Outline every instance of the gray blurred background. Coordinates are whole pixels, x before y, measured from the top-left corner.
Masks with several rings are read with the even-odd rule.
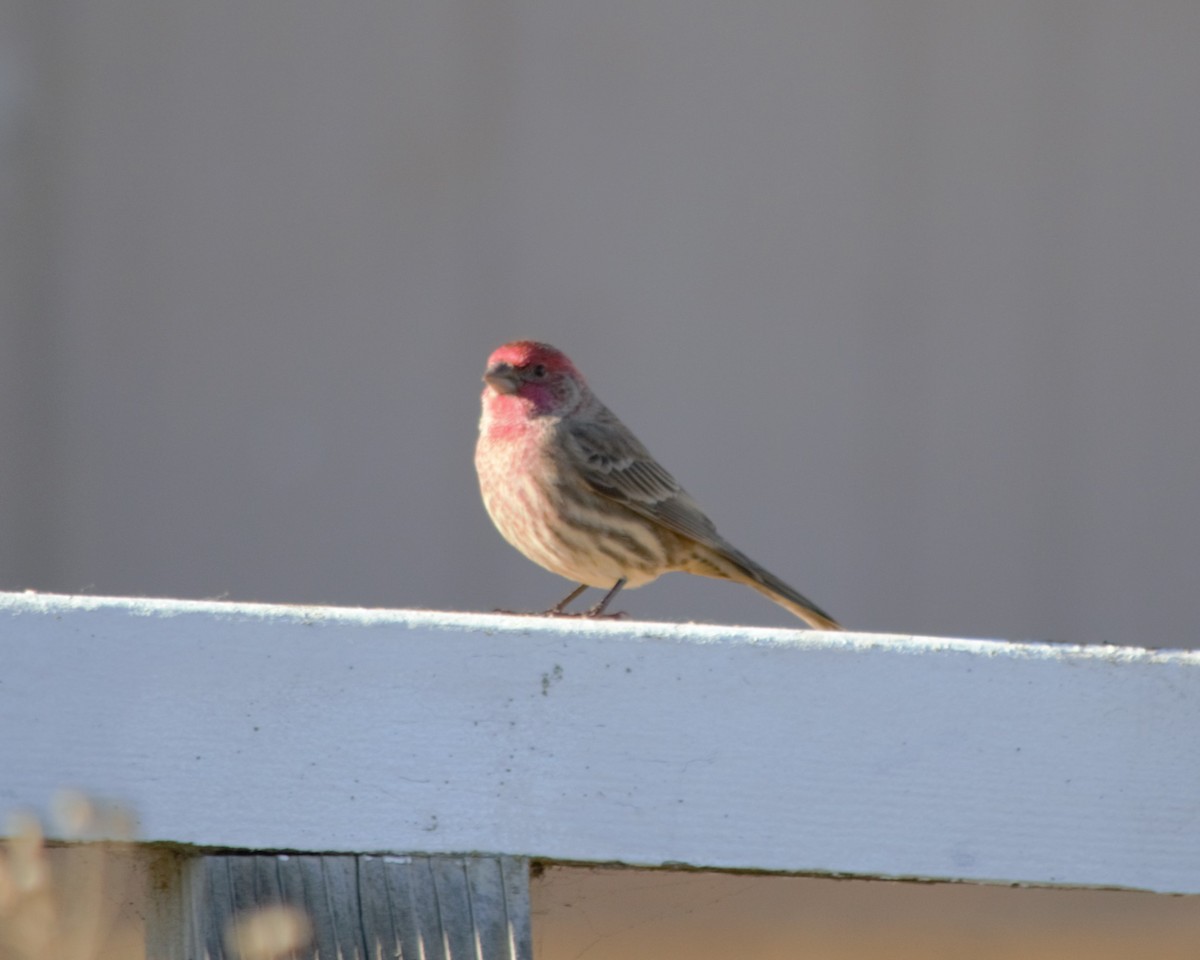
[[[544,338],[569,351],[599,393],[700,500],[726,536],[855,629],[1194,647],[1200,638],[1200,383],[1200,4],[1192,0],[1053,2],[557,0],[4,0],[0,15],[0,588],[455,609],[546,608],[570,588],[514,553],[493,530],[479,501],[471,460],[483,363],[493,346],[518,336]],[[675,575],[623,598],[632,616],[796,626],[794,618],[745,588]]]

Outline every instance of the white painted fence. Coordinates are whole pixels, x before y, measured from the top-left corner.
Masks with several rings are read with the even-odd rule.
[[[0,809],[41,806],[63,785],[125,802],[138,812],[140,840],[246,851],[300,851],[318,854],[463,855],[847,875],[1128,888],[1200,894],[1200,653],[630,622],[554,620],[488,615],[0,594]]]

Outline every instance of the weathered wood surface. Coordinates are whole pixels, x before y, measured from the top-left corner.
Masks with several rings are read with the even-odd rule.
[[[0,595],[0,809],[38,805],[64,784],[124,801],[139,811],[141,838],[247,850],[504,854],[562,860],[1044,884],[1113,886],[1190,894],[1200,888],[1200,653],[622,622],[582,622],[461,614],[17,595]]]
[[[312,922],[313,938],[307,947],[293,955],[299,960],[334,958],[341,960],[530,960],[532,953],[529,913],[528,862],[515,857],[465,857],[229,854],[197,857],[185,865],[187,960],[237,960],[228,937],[232,922],[258,908],[284,904],[301,909]]]

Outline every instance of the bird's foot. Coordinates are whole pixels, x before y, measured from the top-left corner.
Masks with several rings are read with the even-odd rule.
[[[499,608],[495,608],[493,612],[501,615],[527,617],[540,617],[574,619],[606,619],[617,620],[627,618],[628,614],[624,611],[609,613],[599,612],[593,608],[580,612],[570,612],[553,608],[543,611],[517,611]]]
[[[623,619],[629,615],[624,611],[605,613],[593,607],[585,611],[579,612],[570,612],[561,610],[557,608],[552,608],[536,615],[555,618],[588,619]]]

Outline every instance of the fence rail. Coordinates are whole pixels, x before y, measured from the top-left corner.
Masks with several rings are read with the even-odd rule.
[[[478,856],[800,873],[1127,888],[1200,894],[1200,654],[1192,652],[647,623],[550,620],[495,615],[0,594],[0,808],[39,807],[63,785],[124,802],[137,812],[140,840],[246,853],[291,851],[326,855]]]

